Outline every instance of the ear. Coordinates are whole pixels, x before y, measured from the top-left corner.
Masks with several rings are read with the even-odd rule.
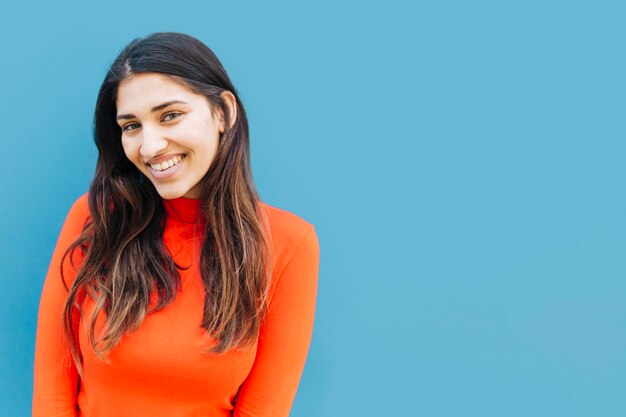
[[[230,121],[229,128],[233,127],[237,118],[237,105],[235,96],[229,91],[227,90],[223,92],[222,91],[221,96],[224,101],[225,105],[227,106],[230,117]],[[220,123],[219,130],[222,134],[224,131],[224,118],[220,111],[219,119]]]

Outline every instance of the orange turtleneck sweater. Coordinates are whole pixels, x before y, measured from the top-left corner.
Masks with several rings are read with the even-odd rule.
[[[202,353],[206,346],[206,333],[200,326],[203,312],[204,292],[198,268],[199,253],[203,229],[199,215],[199,200],[180,198],[163,201],[167,217],[163,240],[179,265],[192,265],[188,270],[181,270],[182,289],[171,304],[161,311],[148,315],[137,330],[124,336],[103,362],[96,357],[81,324],[78,337],[83,361],[84,374],[82,380],[71,362],[62,334],[62,308],[67,294],[59,273],[62,254],[79,234],[89,213],[86,193],[73,204],[66,219],[54,250],[42,292],[38,321],[34,370],[33,416],[133,417],[154,416],[206,417],[210,416],[257,417],[277,417],[289,415],[307,356],[313,329],[319,266],[319,245],[314,227],[300,217],[261,202],[269,221],[273,244],[274,260],[268,303],[268,315],[253,346],[245,349],[233,349],[222,355]],[[76,275],[67,258],[63,268],[70,284]],[[93,308],[93,300],[86,298],[84,306],[88,318]]]

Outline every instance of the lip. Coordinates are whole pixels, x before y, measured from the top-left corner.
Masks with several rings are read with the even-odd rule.
[[[167,161],[175,157],[176,156],[183,156],[186,154],[180,153],[178,153],[174,154],[170,154],[151,159],[145,163],[149,165],[151,164],[155,165],[156,164]]]
[[[158,180],[163,180],[168,179],[172,177],[180,170],[181,166],[186,160],[186,156],[175,165],[163,171],[157,171],[153,169],[150,165],[147,165],[148,169],[153,177]],[[173,156],[170,157],[163,160],[167,160]],[[161,159],[163,158],[158,158]]]

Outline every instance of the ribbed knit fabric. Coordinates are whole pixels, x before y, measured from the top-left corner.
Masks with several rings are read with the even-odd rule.
[[[198,268],[199,257],[204,227],[199,215],[199,200],[180,198],[163,201],[167,216],[164,241],[177,263],[191,268],[181,271],[182,287],[174,301],[163,310],[147,316],[137,330],[124,336],[119,344],[108,354],[106,362],[97,358],[87,338],[83,321],[80,327],[79,338],[85,377],[81,381],[70,359],[62,334],[62,308],[67,294],[59,273],[61,258],[65,250],[78,236],[89,213],[86,193],[73,204],[66,219],[56,245],[42,291],[38,322],[34,371],[33,416],[119,417],[165,416],[196,417],[222,416],[247,417],[273,417],[288,416],[296,393],[308,352],[313,329],[319,266],[319,245],[314,227],[300,217],[261,202],[270,224],[274,258],[267,320],[261,329],[256,343],[247,349],[233,349],[221,355],[204,352],[213,339],[200,327],[203,313],[204,291]],[[71,282],[76,275],[66,258],[64,272]],[[84,306],[87,319],[95,303],[88,297]],[[96,325],[96,335],[103,323],[102,314]]]

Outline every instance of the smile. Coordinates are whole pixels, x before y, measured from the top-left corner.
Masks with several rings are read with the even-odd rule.
[[[169,160],[162,162],[158,164],[149,164],[151,168],[155,170],[156,171],[164,171],[176,165],[183,159],[184,159],[185,155],[180,156],[180,155],[174,157]]]

